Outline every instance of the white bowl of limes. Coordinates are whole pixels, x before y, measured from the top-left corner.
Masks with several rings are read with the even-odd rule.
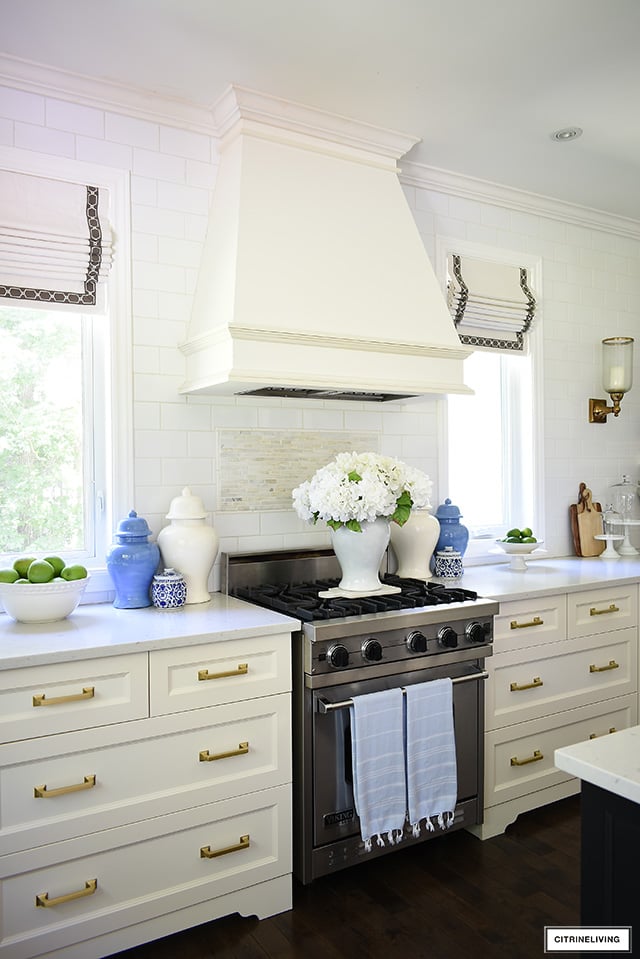
[[[530,528],[526,527],[521,530],[515,528],[509,531],[504,539],[499,539],[495,542],[510,556],[510,568],[519,571],[525,570],[527,566],[523,557],[531,553],[543,544],[543,540],[538,540],[533,534]]]
[[[75,610],[84,592],[90,577],[85,567],[79,564],[67,565],[58,557],[48,557],[42,560],[31,557],[21,557],[15,561],[12,567],[0,569],[0,600],[7,614],[17,622],[33,624],[54,622],[63,620]]]

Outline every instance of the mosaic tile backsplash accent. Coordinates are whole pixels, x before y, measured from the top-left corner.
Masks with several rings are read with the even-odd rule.
[[[267,510],[279,510],[292,508],[292,490],[342,451],[379,452],[379,437],[377,433],[336,431],[223,429],[218,431],[218,497],[219,509],[224,511]]]

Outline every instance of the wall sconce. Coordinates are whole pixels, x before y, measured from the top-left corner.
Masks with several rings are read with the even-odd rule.
[[[634,339],[630,337],[611,337],[602,340],[602,351],[603,389],[610,394],[613,406],[608,406],[606,399],[589,399],[589,423],[606,423],[608,413],[613,413],[617,417],[621,409],[620,405],[623,395],[631,389],[633,378],[633,347]]]

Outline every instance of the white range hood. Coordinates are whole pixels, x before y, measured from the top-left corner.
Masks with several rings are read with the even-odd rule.
[[[470,351],[462,347],[398,178],[397,160],[417,141],[413,138],[240,88],[229,87],[213,108],[220,137],[220,161],[188,337],[181,348],[186,358],[187,378],[181,392],[220,394],[250,393],[356,399],[390,400],[436,393],[471,393],[463,382],[463,361]]]

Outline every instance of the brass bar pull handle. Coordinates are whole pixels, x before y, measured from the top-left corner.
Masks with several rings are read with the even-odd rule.
[[[589,737],[590,740],[597,738],[598,738],[603,735],[607,735],[607,734],[607,733],[603,734],[601,734],[592,733]],[[611,734],[617,732],[617,731],[616,727],[609,727],[608,734]]]
[[[510,766],[521,766],[542,760],[544,757],[543,753],[539,750],[534,750],[533,755],[521,760],[516,757],[512,757],[510,761]]]
[[[208,750],[203,750],[199,752],[199,762],[210,762],[226,758],[247,754],[249,750],[249,745],[248,741],[240,742],[237,749],[233,749],[228,751],[214,754],[210,754]]]
[[[37,907],[52,907],[74,900],[92,895],[97,891],[98,882],[96,878],[85,882],[84,889],[54,898],[50,898],[47,892],[36,895],[35,903]]]
[[[534,618],[530,621],[520,623],[517,621],[511,621],[510,626],[511,629],[516,629],[533,627],[537,626],[544,625],[544,621],[538,616],[534,616]]]
[[[516,682],[512,682],[510,685],[510,691],[520,691],[529,689],[533,688],[542,687],[544,684],[540,677],[535,677],[532,682],[525,684],[520,685]]]
[[[214,673],[209,673],[208,669],[202,669],[198,671],[198,681],[202,681],[211,680],[247,674],[248,672],[248,663],[240,663],[236,669]]]
[[[604,614],[618,612],[620,608],[613,603],[607,608],[603,609],[590,608],[590,616],[600,615]]]
[[[589,672],[592,673],[606,671],[615,669],[620,668],[618,663],[614,660],[610,660],[608,665],[602,666],[597,666],[594,664],[589,665]]]
[[[83,687],[81,693],[47,699],[45,693],[33,696],[32,703],[33,707],[49,706],[78,701],[90,699],[94,697],[95,693],[95,687]]]
[[[200,857],[210,859],[215,858],[237,851],[244,849],[249,848],[250,844],[250,839],[249,835],[243,835],[237,844],[226,847],[220,849],[212,850],[210,846],[202,847],[200,850]]]
[[[51,789],[44,785],[34,787],[34,798],[52,798],[58,796],[93,788],[96,784],[96,774],[84,776],[83,782],[57,788]]]

